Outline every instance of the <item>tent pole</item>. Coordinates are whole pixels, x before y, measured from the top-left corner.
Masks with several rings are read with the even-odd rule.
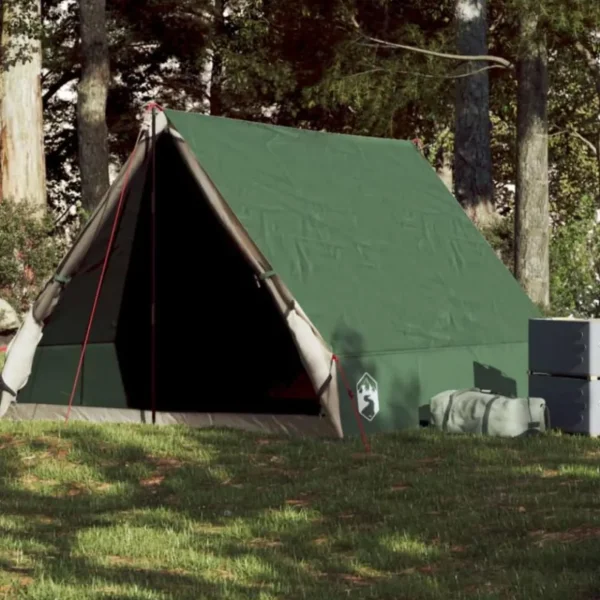
[[[152,423],[156,424],[156,396],[157,392],[156,387],[156,109],[153,105],[152,110],[152,177],[151,200],[151,330],[150,385],[151,404],[152,414]]]

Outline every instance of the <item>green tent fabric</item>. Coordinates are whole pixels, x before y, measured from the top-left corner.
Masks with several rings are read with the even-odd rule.
[[[379,383],[380,414],[368,424],[369,431],[417,425],[419,406],[444,389],[463,386],[496,387],[503,393],[526,392],[528,319],[539,316],[539,312],[411,142],[296,130],[167,110],[168,119],[182,135],[240,220],[335,352],[344,359],[355,383],[366,371]],[[346,427],[355,428],[349,411],[345,411]]]
[[[260,369],[263,379],[269,370],[252,361],[252,345],[269,332],[267,346],[283,349],[262,358],[273,373],[287,370],[287,383],[305,366],[318,396],[329,383],[309,367],[296,331],[292,337],[269,315],[270,300],[255,295],[250,286],[234,287],[232,280],[249,281],[248,264],[276,297],[281,286],[281,312],[292,297],[329,353],[338,355],[340,368],[333,368],[336,400],[328,410],[343,435],[418,427],[420,408],[442,390],[475,386],[508,395],[526,391],[528,320],[540,314],[411,142],[306,131],[169,110],[161,117],[167,120],[157,139],[155,187],[158,221],[159,297],[164,290],[163,316],[178,311],[176,288],[189,299],[187,311],[200,320],[203,302],[212,302],[211,322],[226,334],[235,327],[241,333],[202,358],[192,351],[177,348],[177,366],[170,353],[158,353],[157,369],[193,371],[201,366],[221,384],[226,375],[216,366],[226,352],[248,381]],[[148,386],[147,367],[124,366],[141,343],[149,344],[146,306],[149,277],[151,169],[147,150],[133,176],[88,351],[89,374],[96,387],[81,388],[77,402],[82,406],[147,408]],[[20,395],[19,402],[64,404],[68,380],[73,374],[97,280],[97,273],[112,221],[118,180],[113,186],[113,209],[96,218],[100,224],[91,244],[75,243],[85,248],[85,259],[71,272],[66,259],[58,274],[74,275],[50,310],[50,298],[58,294],[55,282],[38,299],[37,312],[44,315],[45,333],[37,353],[30,383]],[[221,229],[228,210],[235,225],[255,246],[246,261],[236,262],[240,250]],[[228,293],[208,296],[180,289],[184,281],[215,282]],[[219,412],[219,399],[207,409],[202,401],[185,400],[185,410]],[[44,399],[43,386],[58,376],[53,400]],[[163,333],[166,346],[190,343],[172,333]],[[223,206],[220,217],[206,207],[217,194]],[[252,400],[225,411],[253,414]],[[169,395],[165,378],[163,397],[188,396],[183,384]],[[237,307],[250,317],[233,323]],[[58,362],[65,377],[49,374]],[[349,395],[358,403],[358,420]],[[183,268],[190,279],[175,274]],[[262,411],[277,414],[277,406]],[[170,399],[160,408],[168,411]]]

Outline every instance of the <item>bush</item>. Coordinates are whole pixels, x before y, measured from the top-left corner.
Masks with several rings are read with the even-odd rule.
[[[53,273],[64,250],[62,243],[53,236],[53,223],[50,215],[43,218],[36,217],[32,204],[18,202],[0,201],[0,297],[8,301],[19,311],[26,311],[42,287]]]
[[[566,316],[571,315],[581,318],[593,318],[600,317],[600,227],[595,221],[596,206],[594,200],[587,197],[582,199],[574,212],[561,221],[555,221],[552,230],[550,249],[550,308],[541,310],[545,316]],[[500,219],[492,226],[481,232],[499,257],[512,273],[514,268],[514,221],[511,215]]]
[[[600,227],[595,221],[595,202],[590,198],[583,198],[574,213],[564,222],[555,227],[552,236],[550,258],[552,313],[558,316],[566,316],[570,314],[582,318],[595,318],[600,316],[600,279],[599,275],[600,265]]]

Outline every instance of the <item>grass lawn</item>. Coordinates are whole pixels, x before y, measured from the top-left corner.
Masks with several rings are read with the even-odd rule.
[[[358,442],[291,442],[233,432],[197,431],[179,427],[105,426],[0,422],[0,598],[66,599],[191,599],[229,600],[364,599],[397,600],[473,598],[591,600],[600,596],[600,441],[558,436],[517,440],[450,437],[418,432],[372,439],[374,455],[365,457]]]

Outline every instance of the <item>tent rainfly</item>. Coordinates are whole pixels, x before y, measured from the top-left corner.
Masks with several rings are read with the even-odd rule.
[[[0,416],[6,419],[61,419],[122,422],[185,423],[196,427],[223,426],[270,432],[338,437],[419,426],[419,409],[441,390],[475,386],[506,394],[518,393],[526,387],[528,319],[540,314],[411,142],[308,131],[153,108],[142,128],[133,153],[27,315],[9,347],[1,382]]]

